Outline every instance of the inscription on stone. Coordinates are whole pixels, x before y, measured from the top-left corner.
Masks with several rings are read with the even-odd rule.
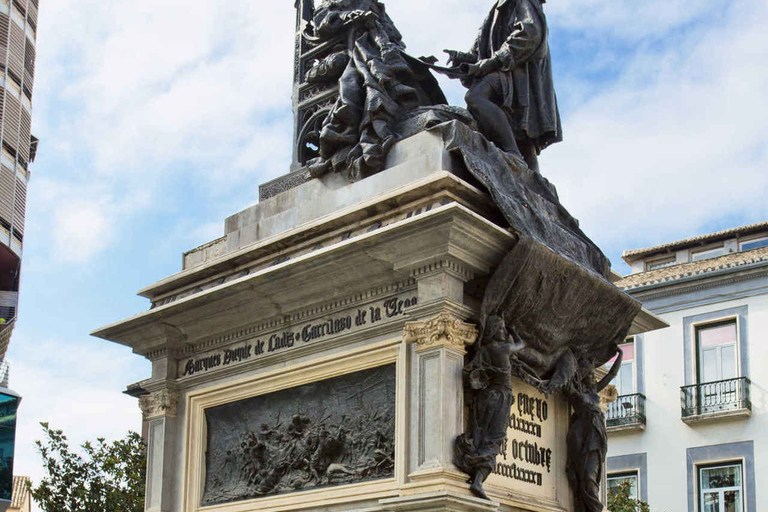
[[[395,402],[396,388],[395,365],[391,364],[238,401],[206,410],[208,438],[205,469],[206,473],[202,506],[228,503],[267,496],[338,485],[370,481],[394,476],[395,442]]]
[[[558,466],[555,459],[555,452],[559,427],[555,422],[556,408],[563,407],[554,396],[548,397],[515,378],[513,383],[514,397],[507,428],[507,437],[503,442],[494,470],[486,481],[487,484],[541,497],[556,498],[556,491]]]
[[[188,359],[179,369],[180,377],[186,377],[248,360],[255,357],[290,349],[296,346],[324,340],[365,327],[378,324],[402,316],[407,308],[417,304],[417,297],[410,295],[391,297],[373,305],[344,312],[329,317],[304,324],[295,329],[291,328],[236,346]]]

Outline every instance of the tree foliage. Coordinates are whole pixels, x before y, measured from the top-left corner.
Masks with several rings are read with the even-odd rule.
[[[45,436],[44,441],[35,441],[47,474],[32,491],[32,496],[45,512],[143,512],[144,506],[146,459],[145,443],[139,434],[130,431],[124,439],[108,443],[102,438],[97,439],[96,443],[86,442],[82,445],[82,455],[70,450],[69,442],[62,430],[51,429],[47,423],[41,423]]]
[[[608,510],[611,512],[651,512],[647,503],[630,497],[632,488],[631,482],[626,481],[619,484],[608,492]]]

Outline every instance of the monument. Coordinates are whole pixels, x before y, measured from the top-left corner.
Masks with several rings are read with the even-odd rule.
[[[225,236],[184,254],[182,271],[138,292],[152,302],[148,311],[94,331],[95,336],[126,345],[152,362],[152,376],[127,390],[138,398],[148,427],[147,510],[165,512],[279,510],[453,511],[457,510],[600,511],[606,434],[599,393],[615,375],[620,357],[607,372],[602,367],[618,353],[617,344],[628,335],[664,326],[611,284],[609,261],[559,201],[555,188],[539,170],[537,154],[562,136],[551,76],[546,21],[540,0],[498,0],[470,52],[449,51],[449,66],[439,66],[435,58],[413,58],[380,0],[298,0],[294,80],[294,155],[290,173],[260,186],[260,203],[225,220]],[[460,79],[467,88],[468,109],[447,105],[432,71]]]

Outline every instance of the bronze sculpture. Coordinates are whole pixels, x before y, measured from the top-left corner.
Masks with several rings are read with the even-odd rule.
[[[558,200],[556,188],[539,172],[538,153],[563,137],[553,81],[543,0],[496,0],[470,52],[448,51],[451,67],[435,66],[435,58],[414,59],[405,53],[402,38],[379,0],[325,0],[315,7],[313,0],[300,0],[295,75],[296,145],[302,180],[337,172],[351,183],[382,170],[388,150],[400,139],[425,130],[440,134],[445,149],[491,197],[517,241],[484,287],[479,322],[485,326],[485,336],[465,371],[470,419],[468,432],[456,438],[455,465],[470,475],[470,490],[479,497],[486,497],[483,487],[506,436],[512,397],[511,378],[513,374],[545,393],[564,393],[574,410],[568,436],[568,468],[580,512],[598,511],[599,497],[596,488],[605,454],[604,429],[597,391],[611,380],[609,376],[596,385],[590,381],[593,369],[609,361],[639,310],[639,304],[609,282],[610,262]],[[376,474],[391,474],[394,464],[391,440],[368,440],[364,450],[354,435],[336,434],[357,462],[345,465],[336,459],[336,444],[319,424],[318,431],[294,442],[305,445],[302,457],[287,458],[308,461],[301,467],[277,465],[280,482],[293,482],[301,474],[310,486],[339,479],[358,480]],[[429,68],[460,80],[469,89],[466,95],[468,110],[448,106]],[[256,452],[247,468],[258,467],[261,462]]]
[[[516,348],[514,337],[509,334],[502,318],[498,316],[490,316],[487,320],[481,344],[471,361],[464,369],[464,377],[472,396],[469,401],[470,407],[469,431],[458,438],[455,446],[457,467],[470,475],[470,490],[478,497],[488,499],[483,489],[483,483],[494,469],[496,456],[500,453],[502,443],[506,440],[511,406],[514,400],[511,383],[512,367],[510,359]]]
[[[594,367],[591,361],[580,360],[578,373],[564,391],[573,410],[567,436],[567,475],[574,492],[575,512],[603,512],[603,507],[599,497],[603,463],[607,452],[607,438],[604,415],[598,394],[613,380],[621,366],[623,353],[614,346],[618,355],[609,373],[596,383],[594,379]]]
[[[483,134],[504,151],[522,155],[531,170],[538,171],[538,154],[549,145],[562,140],[562,130],[553,83],[546,18],[542,8],[543,0],[498,0],[483,24],[477,39],[469,52],[446,50],[450,62],[459,69],[463,84],[469,88],[466,99],[468,109],[477,121]]]
[[[208,449],[206,453],[206,476],[201,504],[208,506],[343,484],[369,481],[394,477],[395,443],[395,365],[386,365],[249,398],[206,410],[208,429]]]
[[[317,177],[332,171],[342,173],[351,181],[359,180],[383,169],[385,158],[392,145],[399,140],[396,125],[406,117],[410,111],[422,106],[447,103],[436,81],[423,63],[404,54],[405,47],[401,35],[387,14],[383,4],[376,0],[324,0],[314,13],[312,38],[318,42],[338,41],[336,51],[324,59],[317,61],[307,73],[306,81],[319,83],[338,80],[338,98],[324,121],[317,140],[319,156],[309,163],[310,174]]]

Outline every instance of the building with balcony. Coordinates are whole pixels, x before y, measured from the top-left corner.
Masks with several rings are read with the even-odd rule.
[[[38,0],[0,0],[0,84],[2,88],[0,98],[0,361],[4,358],[15,323],[24,232],[27,185],[30,177],[29,166],[35,155],[36,141],[31,135],[32,96],[36,50],[36,42]]]
[[[667,322],[671,327],[630,338],[621,347],[624,354],[622,366],[614,382],[620,397],[610,405],[606,415],[609,437],[608,486],[630,479],[637,497],[650,503],[652,510],[699,512],[755,512],[768,509],[768,493],[758,493],[757,488],[768,486],[768,474],[760,471],[760,464],[768,462],[768,415],[766,411],[768,375],[761,372],[762,363],[768,362],[768,344],[761,339],[768,335],[768,221],[647,248],[627,251],[622,255],[633,271],[615,284],[642,302],[644,307]]]
[[[16,321],[24,232],[27,186],[30,175],[29,166],[35,156],[37,141],[31,134],[32,106],[38,13],[38,0],[0,0],[0,511],[13,505],[12,498],[16,487],[12,480],[17,408],[21,397],[8,389],[8,366],[5,357]]]

